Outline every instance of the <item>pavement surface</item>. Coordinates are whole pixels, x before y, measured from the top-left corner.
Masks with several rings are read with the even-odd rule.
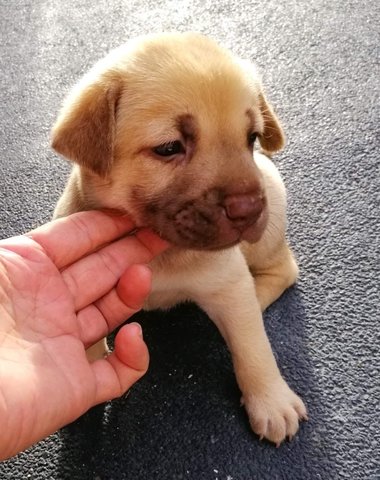
[[[379,150],[379,45],[380,3],[369,0],[258,1],[162,0],[155,1],[89,0],[0,0],[0,236],[16,235],[49,220],[70,168],[49,148],[49,132],[63,97],[73,83],[106,51],[137,35],[148,32],[197,30],[212,36],[237,53],[256,62],[262,73],[267,92],[283,123],[289,141],[286,149],[274,159],[285,179],[289,194],[289,238],[302,269],[299,282],[265,313],[266,327],[282,372],[309,407],[310,421],[302,425],[296,438],[277,449],[252,435],[243,409],[239,407],[239,395],[228,352],[216,328],[196,306],[182,306],[168,313],[141,313],[136,317],[142,323],[151,354],[151,370],[125,397],[93,409],[82,418],[9,461],[0,464],[0,479],[141,480],[309,480],[380,479],[379,250],[380,155]]]

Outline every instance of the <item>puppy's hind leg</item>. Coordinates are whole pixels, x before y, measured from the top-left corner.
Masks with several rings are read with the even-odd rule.
[[[278,256],[276,256],[276,261],[266,266],[250,266],[251,273],[254,277],[256,294],[258,300],[262,311],[263,311],[283,294],[284,291],[296,282],[299,270],[296,261],[292,252],[288,246],[284,244]]]
[[[275,165],[267,157],[255,152],[256,162],[263,176],[268,206],[268,223],[261,239],[253,245],[243,241],[240,246],[255,281],[256,294],[262,311],[281,296],[284,291],[296,281],[298,274],[298,268],[292,252],[286,242],[286,207],[287,203],[285,186]]]

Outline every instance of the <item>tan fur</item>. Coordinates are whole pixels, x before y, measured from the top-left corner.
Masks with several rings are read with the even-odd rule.
[[[265,96],[253,65],[236,58],[209,39],[197,34],[162,34],[138,39],[112,52],[86,75],[69,96],[53,129],[52,140],[55,149],[76,163],[66,189],[57,206],[55,216],[62,216],[81,210],[105,207],[127,212],[139,226],[150,226],[174,244],[171,249],[152,262],[153,288],[145,308],[167,308],[186,300],[196,301],[217,325],[230,350],[242,396],[253,430],[259,435],[277,443],[296,434],[300,418],[306,417],[306,410],[302,402],[289,388],[280,374],[264,329],[261,311],[280,296],[296,279],[299,270],[285,239],[286,209],[285,189],[277,170],[267,157],[255,151],[252,162],[252,152],[247,146],[247,132],[256,132],[263,150],[271,154],[284,146],[284,137],[280,124]],[[263,202],[264,210],[254,225],[246,229],[250,244],[239,237],[221,212],[220,199],[241,198],[249,194],[253,201]],[[184,152],[168,160],[154,154],[152,148],[176,140],[182,141]],[[97,356],[105,353],[104,344],[95,346],[91,354]],[[198,231],[198,221],[205,221],[204,239]],[[189,222],[192,238],[186,238]]]

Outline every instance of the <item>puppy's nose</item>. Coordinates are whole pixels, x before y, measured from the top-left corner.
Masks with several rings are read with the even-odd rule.
[[[235,195],[229,195],[224,200],[224,206],[228,218],[236,224],[244,226],[253,224],[258,218],[262,212],[264,207],[264,201],[263,197],[257,194],[239,194]]]

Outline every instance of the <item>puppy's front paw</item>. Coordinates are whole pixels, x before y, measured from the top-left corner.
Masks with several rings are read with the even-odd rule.
[[[253,430],[261,439],[265,438],[279,446],[281,442],[287,438],[292,439],[298,429],[300,420],[307,420],[307,411],[303,402],[288,386],[281,377],[279,380],[259,392],[245,396],[242,399],[248,414],[250,423]]]

